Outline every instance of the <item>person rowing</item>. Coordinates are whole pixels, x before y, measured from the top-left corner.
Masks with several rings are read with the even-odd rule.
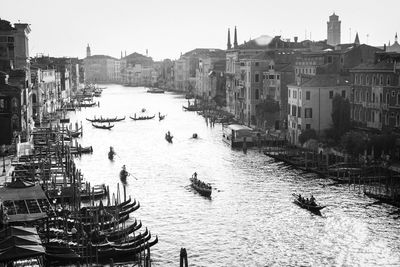
[[[124,180],[129,176],[130,176],[130,173],[126,171],[126,166],[124,165],[123,164],[122,169],[120,172],[120,177],[123,181]]]
[[[111,161],[112,159],[113,161],[114,155],[116,155],[115,151],[114,151],[112,146],[110,146],[110,149],[108,153],[108,157]]]

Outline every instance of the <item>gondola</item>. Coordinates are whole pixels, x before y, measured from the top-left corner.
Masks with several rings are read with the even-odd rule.
[[[195,105],[192,105],[188,106],[182,106],[185,111],[199,111],[203,109],[199,106]]]
[[[108,211],[112,211],[118,209],[122,209],[128,205],[132,200],[130,196],[129,197],[126,201],[120,203],[120,204],[109,206],[103,206],[102,208]],[[81,208],[81,213],[85,213],[87,209],[88,210],[96,210],[100,209],[100,206],[86,206]],[[135,198],[133,203],[136,203],[136,199]]]
[[[293,202],[302,208],[306,209],[314,213],[319,214],[320,212],[325,206],[321,206],[316,204],[317,205],[312,205],[309,203],[304,202],[306,201],[301,201],[298,194],[293,193],[294,198]]]
[[[101,118],[96,118],[90,119],[86,118],[87,121],[92,122],[104,123],[113,122],[118,122],[126,119],[125,115],[123,118],[113,117],[115,118],[105,118],[99,117]]]
[[[114,127],[114,125],[97,125],[93,123],[92,122],[92,126],[96,128],[103,129],[110,129]]]
[[[194,177],[192,177],[190,178],[191,184],[191,186],[198,192],[202,195],[208,197],[210,197],[212,192],[212,188],[210,185],[203,182]]]
[[[160,115],[159,113],[159,121],[163,120],[164,119],[166,115]]]
[[[139,120],[149,120],[155,118],[155,115],[151,116],[146,116],[132,117],[130,116],[131,119],[136,121]]]
[[[165,140],[166,138],[167,142],[172,143],[173,141],[172,142],[173,136],[171,135],[166,134],[165,136]]]

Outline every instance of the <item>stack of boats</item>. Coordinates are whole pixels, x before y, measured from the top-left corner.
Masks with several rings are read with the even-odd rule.
[[[7,183],[0,190],[0,231],[3,226],[6,218],[8,227],[22,224],[35,227],[38,231],[43,249],[35,250],[33,256],[41,256],[47,266],[84,263],[89,264],[96,262],[109,263],[111,258],[116,262],[126,259],[131,260],[140,259],[139,254],[144,253],[158,242],[158,236],[153,237],[147,228],[143,227],[142,222],[133,216],[133,212],[140,208],[140,202],[124,195],[123,202],[119,196],[119,185],[117,195],[110,198],[110,191],[105,184],[95,185],[85,182],[81,173],[76,167],[69,149],[68,142],[58,142],[58,137],[61,133],[54,128],[41,128],[35,130],[33,136],[35,147],[32,155],[22,156],[12,161],[12,166],[7,177]],[[27,258],[27,254],[17,254],[11,259]],[[0,261],[5,260],[0,251]],[[104,200],[107,199],[107,205],[103,205]],[[9,249],[13,248],[11,243]]]

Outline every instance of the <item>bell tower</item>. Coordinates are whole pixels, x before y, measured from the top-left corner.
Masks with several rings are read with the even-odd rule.
[[[334,13],[329,17],[329,21],[327,23],[327,44],[330,45],[335,46],[339,44],[340,44],[341,40],[340,41],[341,33],[341,21],[337,18],[340,18]]]
[[[89,57],[91,56],[91,50],[89,45],[88,43],[86,50],[86,56]]]

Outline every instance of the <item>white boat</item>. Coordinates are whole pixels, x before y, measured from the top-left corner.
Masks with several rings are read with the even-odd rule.
[[[251,128],[244,125],[236,124],[229,124],[231,125],[223,126],[223,141],[224,141],[233,147],[235,147],[242,146],[245,141],[247,145],[252,145],[253,143],[253,131]]]

